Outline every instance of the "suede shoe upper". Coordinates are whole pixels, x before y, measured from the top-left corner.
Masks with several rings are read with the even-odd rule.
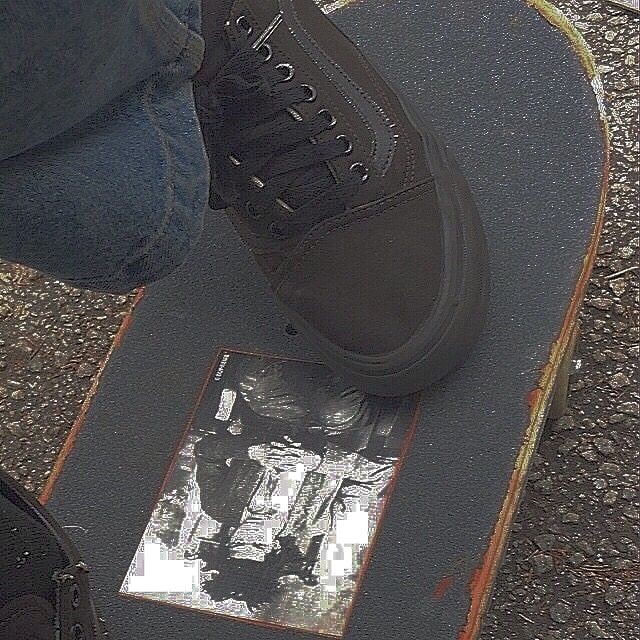
[[[384,354],[403,345],[427,318],[439,292],[443,260],[441,217],[436,193],[423,150],[423,139],[406,115],[396,95],[350,41],[323,15],[312,0],[239,0],[231,4],[222,28],[227,57],[213,71],[205,65],[197,82],[196,95],[212,165],[214,199],[231,206],[231,217],[283,302],[331,342],[348,351],[366,355]]]

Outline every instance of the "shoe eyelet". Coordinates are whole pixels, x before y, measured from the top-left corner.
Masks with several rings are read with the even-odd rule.
[[[288,335],[293,337],[297,335],[298,331],[292,323],[288,323],[285,327],[285,333]]]
[[[334,127],[338,123],[335,117],[328,109],[324,108],[319,111],[317,115],[321,117],[327,121],[328,127],[330,129]]]
[[[75,624],[71,629],[71,638],[74,640],[86,640],[86,635],[83,626],[80,624]]]
[[[281,240],[286,238],[286,230],[283,224],[277,222],[273,222],[269,224],[268,230],[271,235],[277,239]]]
[[[304,102],[314,102],[317,97],[317,91],[312,85],[304,84],[303,83],[302,87],[306,95]]]
[[[348,155],[352,152],[353,148],[353,144],[352,143],[347,137],[347,136],[341,134],[341,135],[336,136],[336,141],[340,141],[344,142],[345,147],[343,151],[342,152],[343,155]]]
[[[295,75],[295,69],[292,64],[286,63],[281,63],[276,65],[276,69],[282,72],[284,72],[283,75],[284,76],[281,82],[287,82],[293,79]]]
[[[264,62],[270,61],[273,56],[273,51],[271,46],[267,43],[264,43],[258,47],[257,51],[262,54]]]
[[[232,155],[227,156],[227,157],[230,163],[234,166],[240,166],[242,163],[238,158],[233,155]]]
[[[241,14],[236,20],[236,24],[239,28],[243,30],[247,37],[253,33],[253,27],[247,17]]]
[[[367,181],[369,177],[369,171],[363,163],[357,162],[351,165],[350,170],[351,171],[360,175],[361,181],[363,183]]]
[[[262,217],[263,214],[261,212],[257,211],[253,203],[249,201],[247,201],[245,205],[245,209],[250,218],[256,220]]]

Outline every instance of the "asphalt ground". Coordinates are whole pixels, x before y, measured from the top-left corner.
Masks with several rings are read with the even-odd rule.
[[[571,380],[570,408],[565,418],[547,424],[497,583],[482,640],[588,640],[592,638],[640,640],[639,474],[640,415],[638,387],[638,300],[639,286],[638,149],[638,15],[600,0],[564,0],[558,4],[584,35],[598,63],[606,92],[613,149],[611,183],[601,246],[581,317],[582,330]],[[0,465],[35,493],[43,487],[69,429],[79,412],[132,297],[103,295],[74,289],[28,269],[0,262]]]

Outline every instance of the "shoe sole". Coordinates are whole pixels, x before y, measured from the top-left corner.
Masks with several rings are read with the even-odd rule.
[[[319,350],[327,364],[357,388],[370,394],[390,397],[410,394],[424,389],[458,368],[468,356],[483,330],[486,320],[489,295],[489,276],[487,243],[480,217],[468,184],[455,158],[430,125],[426,124],[417,112],[399,94],[399,99],[410,121],[422,137],[426,156],[435,185],[444,220],[449,220],[449,240],[458,246],[451,253],[456,255],[445,276],[455,281],[457,286],[445,294],[437,304],[433,317],[404,345],[394,352],[374,357],[365,357],[342,349],[328,340],[300,316],[290,309],[286,310],[297,330]]]

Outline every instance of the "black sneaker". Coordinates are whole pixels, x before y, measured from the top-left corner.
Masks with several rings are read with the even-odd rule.
[[[0,471],[0,576],[0,640],[101,640],[108,637],[97,615],[90,596],[87,569],[80,559],[78,553],[66,535],[39,503],[6,474]]]
[[[380,395],[400,395],[424,388],[460,363],[476,339],[484,322],[488,284],[486,245],[479,217],[468,187],[454,159],[433,132],[311,0],[249,0],[234,2],[204,2],[203,24],[207,53],[195,84],[196,100],[212,171],[211,208],[225,208],[297,328],[322,354],[326,362],[361,390]]]

